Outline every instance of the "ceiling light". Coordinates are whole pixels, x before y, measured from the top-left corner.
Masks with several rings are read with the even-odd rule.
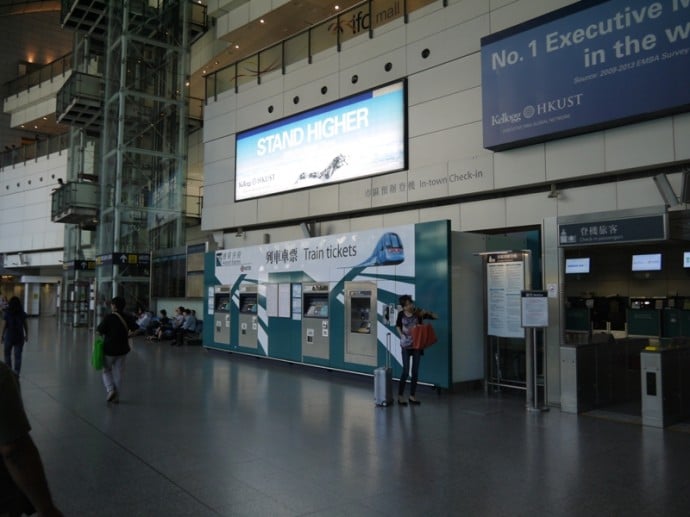
[[[260,19],[259,21],[262,25],[263,23],[264,25],[265,21],[264,19]]]
[[[336,11],[340,9],[340,6],[336,4],[334,7],[334,11],[335,9]]]
[[[235,47],[235,49],[239,49],[240,48],[238,44],[236,44]]]

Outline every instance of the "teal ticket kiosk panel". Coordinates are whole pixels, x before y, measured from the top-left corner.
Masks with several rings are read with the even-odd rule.
[[[231,303],[230,294],[231,288],[227,285],[214,286],[214,342],[224,345],[230,345],[230,326]]]
[[[257,284],[241,284],[239,290],[239,304],[238,327],[238,344],[242,347],[255,349],[258,348],[258,324],[257,317],[258,301]]]
[[[377,356],[377,288],[376,284],[372,282],[345,282],[345,325],[344,348],[344,358],[346,362],[371,366],[376,366]]]
[[[327,283],[307,283],[303,285],[302,316],[302,355],[305,362],[310,358],[329,360],[330,356],[329,315],[329,287]]]

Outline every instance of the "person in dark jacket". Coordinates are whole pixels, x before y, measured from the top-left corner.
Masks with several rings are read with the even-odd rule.
[[[104,337],[104,365],[102,373],[103,380],[107,394],[107,402],[118,403],[124,375],[126,355],[130,352],[129,339],[130,331],[136,330],[137,326],[132,316],[124,312],[125,300],[120,297],[114,297],[111,302],[112,312],[104,317],[103,321],[97,326],[97,332]]]
[[[10,300],[4,315],[4,325],[2,333],[2,338],[4,345],[4,355],[5,363],[19,376],[21,368],[23,347],[28,338],[27,314],[23,311],[21,302],[18,297],[13,296]],[[14,355],[14,364],[11,356]]]

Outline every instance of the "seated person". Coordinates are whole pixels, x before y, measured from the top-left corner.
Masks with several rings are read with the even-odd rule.
[[[174,332],[175,336],[175,345],[182,346],[184,342],[184,336],[187,335],[194,334],[196,329],[196,319],[192,313],[191,309],[184,309],[184,319],[182,324],[180,327],[176,328]]]
[[[160,310],[160,315],[156,322],[156,326],[151,331],[151,335],[146,338],[149,340],[153,340],[158,341],[167,337],[172,337],[172,320],[167,316],[167,312],[164,308]]]
[[[152,313],[146,310],[140,309],[138,312],[136,321],[137,325],[137,329],[130,334],[133,336],[146,334],[153,317]]]
[[[184,307],[181,306],[177,308],[176,307],[175,314],[172,324],[173,329],[177,329],[177,328],[181,327],[184,321],[184,311],[185,311]]]

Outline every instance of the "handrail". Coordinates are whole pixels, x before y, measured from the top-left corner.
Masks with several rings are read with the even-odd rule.
[[[51,80],[60,75],[64,75],[73,68],[73,51],[27,74],[9,81],[3,85],[3,100],[9,97],[31,89],[32,87],[37,86],[46,81]]]
[[[205,102],[217,99],[218,94],[233,88],[237,94],[239,86],[255,80],[257,84],[261,82],[261,75],[280,69],[284,75],[287,66],[305,59],[311,64],[313,54],[335,47],[340,53],[342,43],[361,34],[368,34],[370,38],[374,38],[374,29],[400,18],[407,24],[409,13],[436,2],[442,2],[445,7],[448,0],[400,0],[396,3],[389,0],[364,0],[315,25],[227,66],[209,73],[205,77]]]
[[[18,147],[14,146],[11,148],[6,146],[4,151],[0,151],[0,172],[7,167],[13,166],[22,163],[55,153],[59,153],[69,147],[69,133],[68,133],[53,136],[27,144]]]

